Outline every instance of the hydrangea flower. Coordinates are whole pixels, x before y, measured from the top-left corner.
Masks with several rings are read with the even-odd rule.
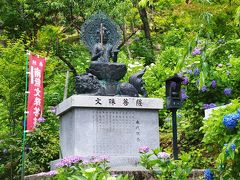
[[[204,176],[206,180],[212,180],[213,179],[213,175],[210,169],[206,169],[204,172]]]
[[[212,103],[210,103],[209,106],[209,108],[213,108],[217,107],[216,104]]]
[[[74,164],[83,160],[83,158],[79,156],[71,156],[67,157],[63,159],[62,159],[55,165],[58,167],[63,167],[65,166],[69,167],[73,164]]]
[[[203,109],[209,109],[217,107],[216,104],[212,103],[208,104],[204,104],[203,106]]]
[[[52,106],[50,109],[50,112],[54,114],[56,114],[56,107]]]
[[[195,47],[192,53],[193,57],[194,56],[201,54],[201,48],[197,47]]]
[[[199,69],[197,68],[195,69],[194,70],[194,74],[195,76],[199,75]]]
[[[186,90],[185,89],[181,89],[181,96],[182,100],[186,100],[188,97],[186,93]]]
[[[109,161],[109,156],[108,156],[102,155],[104,156],[98,156],[100,157],[94,156],[92,156],[90,160],[91,163],[101,163],[105,161]]]
[[[207,91],[207,87],[204,85],[201,90],[203,92]]]
[[[223,121],[222,121],[225,127],[229,129],[234,129],[237,125],[238,121],[236,120],[238,120],[236,114],[231,114],[224,116]]]
[[[45,122],[45,118],[41,117],[37,120],[40,124],[41,123]]]
[[[186,73],[193,74],[193,72],[191,69],[186,71],[188,72]]]
[[[46,172],[42,172],[37,174],[38,177],[45,176],[52,176],[57,174],[57,171],[55,170],[51,170],[53,171]]]
[[[182,84],[187,85],[189,82],[189,78],[187,77],[183,77],[183,79]]]
[[[214,90],[217,86],[217,83],[214,79],[211,84],[211,86]]]
[[[166,159],[170,158],[170,155],[168,153],[164,152],[161,152],[157,154],[157,157],[162,159]]]
[[[234,152],[236,148],[236,146],[237,145],[233,144],[232,143],[231,148]]]
[[[235,151],[236,149],[236,145],[235,144],[231,144],[230,148],[231,148],[232,151]],[[226,152],[227,155],[229,151],[228,147],[225,152]],[[229,144],[224,144],[224,146],[227,146]]]
[[[139,153],[146,153],[150,151],[148,150],[150,150],[148,146],[143,146],[139,148]]]
[[[230,88],[225,88],[224,90],[224,94],[227,95],[231,95],[232,91],[232,89]]]

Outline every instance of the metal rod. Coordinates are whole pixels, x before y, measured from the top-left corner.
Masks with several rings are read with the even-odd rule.
[[[177,126],[176,115],[177,109],[173,109],[171,110],[172,112],[172,122],[173,138],[173,155],[175,160],[178,160],[178,153],[177,138]]]
[[[103,24],[101,22],[100,27],[100,41],[102,48],[103,46],[103,33],[104,35],[103,28]]]
[[[65,84],[64,91],[64,95],[63,100],[65,100],[67,98],[68,90],[69,76],[69,70],[67,70],[66,75]]]
[[[22,161],[21,176],[21,180],[24,180],[25,170],[25,149],[26,133],[26,120],[27,112],[26,114],[27,110],[27,101],[28,93],[25,93],[24,106],[24,114],[23,131],[22,148]],[[26,57],[26,68],[25,85],[25,92],[28,91],[28,72],[27,74],[28,70],[28,55],[29,55],[27,52]]]

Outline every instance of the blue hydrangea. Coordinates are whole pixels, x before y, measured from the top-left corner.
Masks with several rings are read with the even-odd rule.
[[[224,94],[227,95],[231,95],[232,91],[232,89],[230,88],[225,88],[224,90]]]
[[[213,179],[213,175],[210,169],[206,169],[204,172],[204,176],[206,180],[212,180]]]
[[[233,144],[232,143],[231,148],[234,152],[236,148],[236,146],[237,145]]]
[[[198,73],[200,73],[198,68],[194,69],[194,75],[196,76],[200,74]]]
[[[186,90],[185,89],[181,89],[181,96],[182,100],[186,100],[188,97],[186,93]]]
[[[230,129],[234,129],[237,125],[237,123],[238,123],[236,114],[231,114],[224,116],[224,117],[222,122],[226,128]]]
[[[232,148],[230,150],[235,151],[236,149],[236,145],[235,144],[231,144],[230,148]],[[228,154],[229,151],[229,148],[226,148],[226,152],[225,150],[226,154]],[[227,146],[229,144],[224,144],[224,146]]]
[[[207,87],[204,85],[201,90],[203,92],[207,91]]]
[[[214,90],[217,86],[217,83],[214,79],[211,83],[211,86]]]

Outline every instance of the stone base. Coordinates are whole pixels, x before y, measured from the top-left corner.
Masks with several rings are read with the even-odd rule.
[[[61,154],[63,158],[70,156],[80,156],[84,158],[88,158],[92,156],[100,156],[105,155],[110,158],[110,165],[112,168],[117,167],[125,167],[127,166],[136,167],[138,163],[140,155],[138,151],[140,147],[147,146],[153,149],[159,147],[159,136],[158,113],[158,109],[163,107],[161,99],[145,98],[101,96],[88,96],[74,95],[63,102],[57,107],[57,112],[60,116],[61,121],[60,128],[60,140]]]

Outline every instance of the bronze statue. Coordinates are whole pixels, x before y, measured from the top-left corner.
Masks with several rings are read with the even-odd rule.
[[[99,30],[97,30],[97,33],[99,38],[98,43],[96,43],[93,47],[92,52],[92,56],[91,60],[94,61],[99,60],[97,61],[104,62],[110,62],[110,58],[112,58],[113,62],[117,62],[117,57],[118,51],[117,49],[113,49],[113,45],[108,42],[108,36],[110,33],[103,25],[103,23],[102,22]]]
[[[121,42],[121,32],[119,27],[108,17],[102,13],[98,13],[94,15],[83,24],[81,28],[81,37],[87,46],[91,54],[91,58],[92,62],[86,73],[76,77],[76,90],[77,94],[86,94],[108,96],[125,96],[138,97],[140,94],[145,97],[148,95],[144,87],[144,83],[142,77],[145,71],[145,69],[133,75],[129,78],[129,82],[125,82],[121,83],[119,81],[124,77],[127,72],[127,66],[122,63],[117,63],[117,55],[119,51],[118,48]],[[110,62],[111,58],[113,62]]]

